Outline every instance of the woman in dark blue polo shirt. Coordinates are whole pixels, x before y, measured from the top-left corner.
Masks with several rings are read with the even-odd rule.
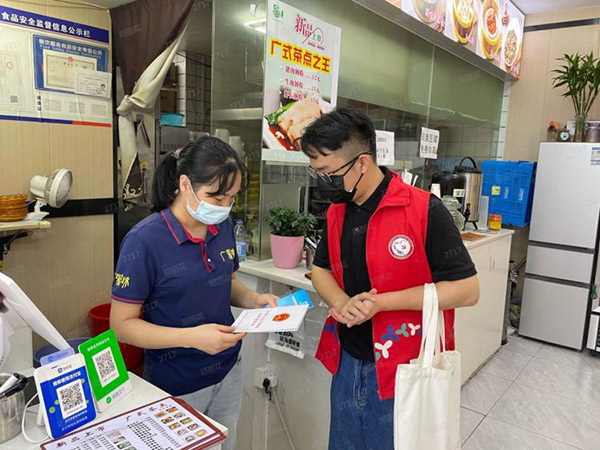
[[[231,147],[219,139],[204,137],[165,157],[157,169],[153,184],[154,213],[133,227],[123,240],[112,289],[111,327],[115,330],[119,340],[145,349],[144,379],[174,395],[180,396],[198,410],[228,427],[229,435],[223,449],[234,449],[236,426],[241,406],[242,384],[239,354],[244,334],[233,334],[231,306],[256,308],[268,305],[275,306],[276,297],[269,294],[259,294],[245,287],[235,276],[238,265],[232,223],[229,214],[235,198],[248,176],[246,167]]]

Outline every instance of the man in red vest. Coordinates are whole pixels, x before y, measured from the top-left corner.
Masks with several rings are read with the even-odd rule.
[[[319,192],[322,198],[331,200],[323,233],[313,264],[312,281],[317,292],[330,308],[330,315],[325,324],[316,356],[334,376],[331,388],[331,417],[329,450],[393,449],[394,382],[396,367],[418,356],[421,339],[421,321],[424,284],[436,282],[440,307],[444,312],[447,349],[454,349],[454,308],[475,305],[479,297],[479,287],[475,268],[449,213],[436,196],[403,183],[399,175],[376,165],[376,138],[373,124],[368,117],[352,109],[340,108],[317,119],[306,129],[301,141],[302,150],[310,157],[309,172],[317,179]]]

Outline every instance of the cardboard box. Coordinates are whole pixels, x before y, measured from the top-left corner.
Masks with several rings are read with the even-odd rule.
[[[161,89],[160,94],[160,111],[163,113],[177,113],[177,91],[172,89]]]

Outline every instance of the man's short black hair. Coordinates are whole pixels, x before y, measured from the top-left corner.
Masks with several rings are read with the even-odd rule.
[[[302,150],[308,157],[314,157],[318,154],[325,155],[340,150],[344,144],[348,144],[345,150],[349,159],[365,152],[371,152],[372,159],[376,160],[376,136],[373,123],[367,116],[360,112],[350,108],[338,108],[329,113],[323,115],[307,127],[300,141]]]

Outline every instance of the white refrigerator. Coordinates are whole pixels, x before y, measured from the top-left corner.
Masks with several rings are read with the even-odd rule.
[[[581,350],[587,342],[589,347],[594,349],[597,333],[598,313],[592,311],[598,307],[597,300],[592,300],[592,286],[597,278],[600,207],[600,144],[580,143],[541,143],[539,150],[523,296],[519,334],[543,341]]]

